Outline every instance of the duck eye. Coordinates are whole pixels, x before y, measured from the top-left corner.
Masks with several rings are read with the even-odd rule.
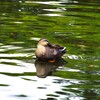
[[[44,41],[47,42],[49,41],[45,39]]]

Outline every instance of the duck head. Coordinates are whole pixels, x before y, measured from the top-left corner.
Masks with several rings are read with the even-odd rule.
[[[38,45],[45,46],[49,45],[50,44],[47,39],[40,39],[38,43]]]

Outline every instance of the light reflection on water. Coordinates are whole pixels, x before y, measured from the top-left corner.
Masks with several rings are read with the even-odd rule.
[[[30,52],[29,54],[23,53],[18,53],[16,54],[0,54],[0,57],[10,57],[8,58],[13,57],[26,57],[30,56]]]
[[[99,23],[100,16],[99,11],[100,13],[99,1],[86,0],[90,2],[77,1],[69,0],[47,1],[21,1],[21,0],[16,3],[12,1],[13,2],[0,2],[2,4],[0,7],[5,9],[0,9],[1,16],[0,23],[1,21],[0,28],[0,99],[3,100],[34,100],[46,100],[50,99],[55,100],[99,100],[100,91],[100,80],[99,82],[100,76],[100,66],[99,62],[100,58],[99,32],[100,32]],[[64,61],[52,63],[37,61],[33,51],[35,51],[37,42],[41,38],[46,38],[52,42],[60,44],[67,47],[68,51],[63,57]]]
[[[24,100],[25,99],[31,100],[35,98],[37,100],[41,99],[41,95],[42,97],[42,99],[46,99],[47,97],[49,98],[53,96],[48,96],[53,94],[55,99],[55,97],[56,97],[60,98],[58,100],[62,99],[69,96],[71,98],[76,98],[80,99],[78,98],[83,98],[81,97],[77,97],[77,95],[71,92],[68,92],[64,94],[62,90],[62,94],[63,95],[59,94],[63,88],[62,86],[69,86],[74,84],[78,84],[82,81],[76,80],[69,80],[57,77],[54,77],[50,76],[46,78],[43,78],[41,79],[35,76],[25,76],[13,77],[4,75],[0,75],[0,77],[3,77],[2,82],[0,79],[0,83],[6,85],[6,86],[1,87],[0,91],[3,95],[0,96],[2,100],[8,99],[7,100],[13,99],[17,100],[21,99],[21,96]],[[77,89],[74,89],[78,91],[78,87]],[[6,90],[6,95],[5,93]],[[23,84],[24,82],[24,86]],[[74,99],[70,99],[72,100]]]
[[[0,59],[0,63],[3,63],[1,64],[0,65],[1,72],[0,70],[0,72],[9,73],[18,73],[31,72],[35,72],[35,69],[34,64],[27,63],[19,60],[10,59],[12,60],[8,59]],[[4,63],[6,64],[3,64]]]

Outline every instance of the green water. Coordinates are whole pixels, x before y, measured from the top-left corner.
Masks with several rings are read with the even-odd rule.
[[[0,0],[0,99],[3,100],[100,100],[100,1],[98,0]],[[37,42],[41,38],[47,38],[50,42],[58,44],[67,47],[67,53],[63,57],[61,61],[53,63],[43,62],[36,60],[34,53],[36,48]]]

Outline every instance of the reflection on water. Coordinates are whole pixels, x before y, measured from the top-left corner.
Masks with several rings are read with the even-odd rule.
[[[44,0],[46,1],[40,0],[34,0],[36,1],[28,0],[0,0],[0,99],[3,100],[50,100],[91,100],[99,100],[100,96],[100,12],[100,0]],[[66,61],[61,60],[53,63],[42,61],[36,60],[34,53],[36,48],[37,42],[41,38],[46,38],[53,43],[65,46],[69,51],[62,57]]]
[[[54,62],[51,62],[39,60],[37,59],[35,62],[36,72],[38,77],[43,78],[45,78],[47,76],[52,75],[53,72],[56,71],[57,68],[64,65],[65,61],[62,59],[58,60]]]

